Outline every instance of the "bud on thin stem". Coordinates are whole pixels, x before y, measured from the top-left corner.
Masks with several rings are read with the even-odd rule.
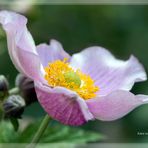
[[[33,103],[37,101],[37,98],[34,86],[34,82],[29,78],[21,74],[18,74],[16,78],[16,83],[15,81],[16,87],[17,87],[19,88],[21,96],[25,99],[26,105],[31,105],[29,104]]]
[[[3,108],[5,116],[5,117],[9,117],[9,118],[13,117],[16,118],[20,118],[24,110],[25,105],[25,101],[24,100],[21,96],[17,95],[12,95],[10,96],[9,96],[7,100],[5,100],[3,104]]]
[[[5,100],[3,99],[7,96],[5,95],[8,95],[9,84],[5,76],[1,75],[0,76],[0,100]]]

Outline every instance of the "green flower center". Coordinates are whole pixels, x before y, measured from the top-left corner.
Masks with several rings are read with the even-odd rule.
[[[72,83],[72,82],[76,85],[78,86],[76,87],[80,87],[81,83],[81,79],[80,79],[79,75],[72,71],[70,72],[68,72],[64,73],[64,77],[67,83]]]

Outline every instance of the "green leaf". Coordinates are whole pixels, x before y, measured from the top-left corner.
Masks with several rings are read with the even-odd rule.
[[[13,142],[17,141],[15,140],[18,139],[18,135],[15,131],[11,123],[7,121],[1,121],[0,124],[0,143],[6,143],[11,142],[9,143]]]
[[[18,142],[23,143],[29,143],[32,139],[35,133],[38,129],[41,122],[35,122],[37,123],[32,124],[34,123],[29,124],[21,133],[20,131],[19,135]]]
[[[49,125],[44,134],[40,140],[40,142],[47,143],[55,143],[59,142],[66,143],[80,143],[95,142],[99,141],[104,139],[104,136],[98,133],[91,131],[87,131],[83,129],[74,127],[67,126],[59,124],[55,124],[57,125]],[[33,137],[35,133],[39,127],[40,122],[35,122],[37,123],[31,124],[24,130],[24,131],[20,133],[20,137],[19,137],[18,141],[24,143],[30,142]]]
[[[98,133],[92,131],[88,131],[77,127],[72,127],[59,124],[50,125],[52,124],[50,124],[46,130],[44,134],[40,140],[41,143],[61,143],[63,144],[59,146],[62,147],[72,148],[77,144],[84,144],[88,142],[96,142],[104,139],[104,136]],[[30,124],[22,131],[15,132],[15,130],[16,128],[17,130],[18,125],[14,125],[16,126],[15,129],[14,128],[11,122],[7,120],[8,121],[4,121],[0,122],[0,143],[29,143],[32,139],[39,127],[41,122],[37,122]],[[15,120],[13,120],[14,124],[17,124]],[[65,144],[69,144],[67,145],[65,147]],[[72,145],[69,145],[70,144]]]
[[[11,118],[10,120],[13,126],[15,131],[17,131],[19,127],[19,124],[18,119],[14,118]]]

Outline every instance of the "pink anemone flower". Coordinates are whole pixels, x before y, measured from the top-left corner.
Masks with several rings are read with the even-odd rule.
[[[117,59],[107,50],[101,47],[96,46],[87,48],[82,51],[71,56],[65,52],[61,44],[55,40],[51,40],[49,45],[44,43],[36,46],[32,37],[26,26],[28,20],[23,16],[14,12],[4,11],[0,11],[0,22],[7,35],[8,50],[12,61],[19,72],[32,79],[34,82],[36,92],[39,102],[45,111],[54,119],[64,124],[76,126],[86,123],[87,121],[97,119],[105,121],[109,121],[118,119],[124,116],[135,108],[143,104],[148,103],[148,97],[144,95],[135,95],[128,91],[130,91],[135,82],[145,81],[147,78],[144,68],[139,62],[137,58],[132,55],[127,61]]]

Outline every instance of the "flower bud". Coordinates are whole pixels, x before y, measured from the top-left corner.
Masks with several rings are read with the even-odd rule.
[[[3,105],[3,109],[5,116],[6,117],[10,118],[12,117],[17,118],[21,118],[21,116],[24,110],[25,105],[25,101],[24,100],[21,96],[17,95],[12,95],[10,96],[9,96],[7,100],[4,101]]]
[[[5,76],[1,75],[0,76],[0,100],[3,100],[4,98],[8,93],[9,84]]]
[[[16,85],[20,90],[22,96],[25,100],[27,106],[28,105],[38,100],[37,99],[37,98],[34,86],[34,82],[29,78],[21,74],[18,74],[17,78],[16,76],[16,81],[15,83]]]

